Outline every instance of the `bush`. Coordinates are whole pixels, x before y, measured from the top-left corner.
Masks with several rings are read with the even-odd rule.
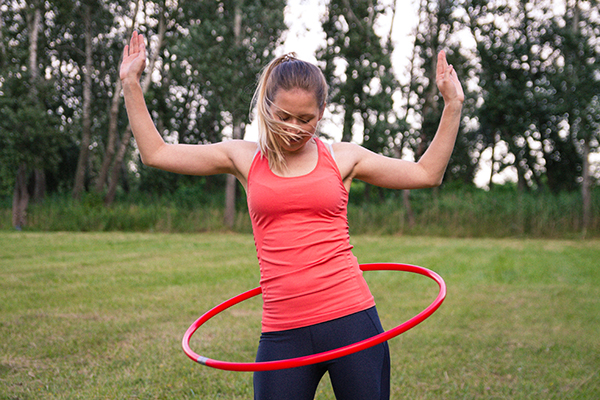
[[[574,238],[581,237],[582,223],[581,197],[579,193],[564,193],[557,195],[544,192],[532,192],[522,193],[504,188],[488,192],[481,190],[416,190],[410,192],[411,206],[414,217],[412,224],[402,202],[402,193],[398,191],[371,192],[367,197],[360,189],[367,190],[364,185],[352,195],[348,209],[351,234],[426,235],[450,237],[513,237]],[[66,195],[50,197],[41,204],[33,204],[29,206],[27,230],[50,231],[113,231],[180,232],[226,231],[223,222],[223,197],[221,193],[209,194],[197,188],[181,186],[173,193],[149,196],[138,193],[127,195],[122,192],[113,206],[105,208],[100,195],[85,194],[79,202]],[[233,229],[237,232],[251,232],[251,226],[244,192],[238,198],[237,220]],[[600,237],[600,188],[596,188],[593,197],[592,213],[593,218],[585,236]],[[11,229],[10,201],[0,201],[0,229]]]

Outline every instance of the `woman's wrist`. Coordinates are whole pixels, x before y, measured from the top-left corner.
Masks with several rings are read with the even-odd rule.
[[[139,86],[141,86],[140,83],[139,79],[136,77],[126,77],[122,79],[121,80],[122,86],[123,88],[130,87],[128,88]]]
[[[449,101],[445,101],[444,106],[445,109],[456,111],[462,111],[463,101],[459,99],[454,99]]]
[[[142,93],[141,84],[139,80],[126,78],[121,81],[122,83],[122,88],[124,96],[135,96],[137,92],[138,93]]]

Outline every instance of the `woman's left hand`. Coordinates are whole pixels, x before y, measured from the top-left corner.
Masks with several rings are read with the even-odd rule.
[[[134,31],[131,38],[129,45],[126,45],[123,52],[123,56],[120,68],[120,79],[123,81],[130,79],[139,83],[142,74],[146,66],[146,53],[145,42],[143,36]]]

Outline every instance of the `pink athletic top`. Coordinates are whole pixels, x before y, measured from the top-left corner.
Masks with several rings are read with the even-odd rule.
[[[315,169],[306,175],[294,177],[279,177],[270,170],[267,158],[260,155],[255,156],[248,174],[248,202],[261,274],[260,284],[262,289],[263,307],[262,332],[287,330],[324,322],[370,308],[375,304],[350,245],[347,218],[348,195],[333,157],[321,141],[315,137],[318,150],[318,161]]]

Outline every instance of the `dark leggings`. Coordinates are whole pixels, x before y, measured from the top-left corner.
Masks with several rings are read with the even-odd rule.
[[[390,398],[390,360],[388,344],[383,343],[344,357],[317,364],[283,370],[254,372],[254,400],[313,400],[319,383],[325,372],[329,373],[336,400],[385,400]],[[268,332],[261,335],[256,361],[270,361],[304,356],[339,348],[373,336],[383,331],[375,306],[374,307],[367,310],[327,322],[302,328],[276,332]]]

